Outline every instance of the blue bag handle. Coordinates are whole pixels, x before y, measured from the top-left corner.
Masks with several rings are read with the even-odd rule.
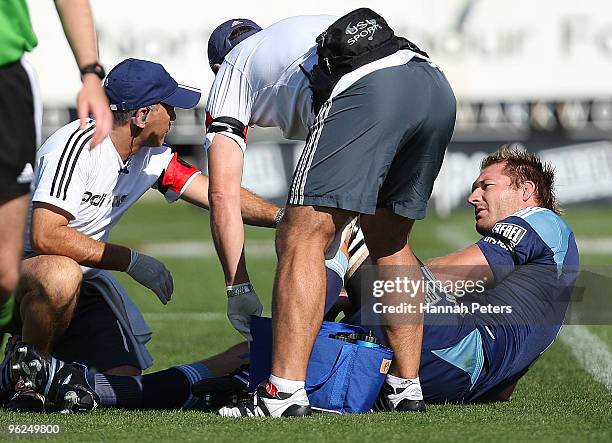
[[[328,381],[333,375],[337,373],[339,369],[344,367],[345,365],[340,364],[346,359],[351,357],[350,353],[351,349],[354,345],[347,344],[341,347],[340,351],[339,351],[333,364],[334,369],[326,374],[320,379],[308,384],[307,391],[313,391],[320,387]]]
[[[351,374],[355,363],[355,359],[357,352],[357,348],[354,344],[347,346],[343,346],[340,355],[339,360],[349,359],[349,364],[339,365],[337,373],[330,398],[331,407],[343,412],[345,405],[345,401],[347,393],[347,388],[346,386],[349,381],[349,374]]]
[[[321,326],[320,333],[330,334],[335,333],[366,333],[367,331],[363,328],[359,326],[356,326],[348,324],[342,323],[323,321]]]

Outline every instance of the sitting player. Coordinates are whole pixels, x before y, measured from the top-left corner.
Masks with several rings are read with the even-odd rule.
[[[438,280],[488,281],[494,284],[481,294],[459,298],[439,292],[428,294],[429,304],[435,306],[476,304],[492,308],[468,313],[425,313],[425,330],[420,364],[421,384],[425,400],[432,403],[508,400],[519,379],[556,338],[568,306],[578,270],[578,253],[573,234],[568,226],[558,215],[559,210],[553,194],[554,172],[534,155],[513,147],[505,146],[485,159],[468,200],[475,210],[476,228],[484,237],[475,244],[445,256],[428,260],[424,272],[433,272]],[[217,393],[216,387],[223,381],[228,396],[241,392],[246,385],[244,373],[207,380],[201,371],[181,376],[184,390],[157,395],[154,386],[170,376],[164,371],[135,378],[88,374],[85,368],[74,364],[64,365],[64,372],[56,370],[60,363],[39,358],[26,348],[12,355],[24,378],[39,392],[45,392],[45,386],[60,386],[67,375],[82,381],[72,398],[95,399],[100,405],[144,408],[154,405],[186,405],[193,400],[186,386],[195,384],[192,390],[205,397]],[[352,302],[363,310],[367,305],[359,306],[360,293],[359,282],[365,279],[358,274],[366,270],[367,250],[356,232],[350,246],[350,267],[345,286]],[[238,368],[247,349],[246,342],[226,353],[198,364],[208,369],[215,367],[211,375],[216,375],[232,366]],[[414,385],[398,386],[391,375],[383,387],[387,401],[377,401],[377,410],[395,410],[394,397],[406,389],[411,397]],[[61,407],[83,408],[78,402],[67,401],[64,387],[58,401]],[[40,377],[25,377],[30,367],[41,367]],[[220,410],[221,415],[233,415],[233,407],[249,407],[231,405]],[[372,317],[355,314],[352,320],[364,320]],[[129,402],[130,396],[140,399],[137,405]],[[499,314],[502,307],[512,308],[504,315]],[[8,371],[5,366],[2,379],[6,379]],[[339,290],[332,294],[327,295],[336,298]]]
[[[113,129],[98,147],[89,146],[96,123],[92,120],[81,130],[77,120],[56,131],[37,152],[35,182],[29,214],[21,279],[16,295],[20,310],[22,340],[42,352],[69,361],[78,361],[106,372],[124,375],[136,375],[151,365],[152,359],[145,346],[152,332],[123,288],[109,270],[124,271],[139,283],[153,291],[164,305],[174,292],[171,272],[159,260],[124,246],[108,243],[110,232],[125,212],[151,187],[156,188],[171,202],[182,199],[202,208],[208,208],[208,177],[180,159],[163,142],[176,116],[174,107],[193,108],[200,100],[200,91],[177,83],[160,64],[142,60],[128,59],[116,66],[106,77],[105,88],[113,113]],[[281,214],[278,207],[242,189],[241,196],[244,221],[251,224],[273,227]],[[45,401],[25,386],[16,393],[12,408],[41,410]]]

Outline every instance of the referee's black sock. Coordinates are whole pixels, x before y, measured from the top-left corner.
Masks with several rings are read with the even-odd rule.
[[[8,401],[8,397],[9,389],[11,385],[11,364],[10,359],[4,361],[0,366],[0,401],[3,402],[4,400]]]
[[[191,394],[191,385],[196,382],[214,376],[202,362],[194,364],[177,366],[161,371],[141,376],[118,376],[99,373],[92,376],[96,393],[100,396],[100,407],[117,407],[133,409],[184,409],[197,408],[200,400]]]

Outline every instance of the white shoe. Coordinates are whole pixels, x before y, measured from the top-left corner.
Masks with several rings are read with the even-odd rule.
[[[297,417],[310,416],[312,412],[306,392],[303,388],[291,394],[278,391],[275,385],[268,381],[264,384],[260,384],[254,394],[248,401],[233,407],[225,406],[218,411],[219,415],[226,417],[249,417],[260,416],[283,417]]]

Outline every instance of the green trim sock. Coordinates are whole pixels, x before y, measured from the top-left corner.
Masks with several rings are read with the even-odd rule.
[[[12,322],[15,304],[15,299],[12,294],[9,298],[3,301],[0,301],[0,328],[7,326]]]

